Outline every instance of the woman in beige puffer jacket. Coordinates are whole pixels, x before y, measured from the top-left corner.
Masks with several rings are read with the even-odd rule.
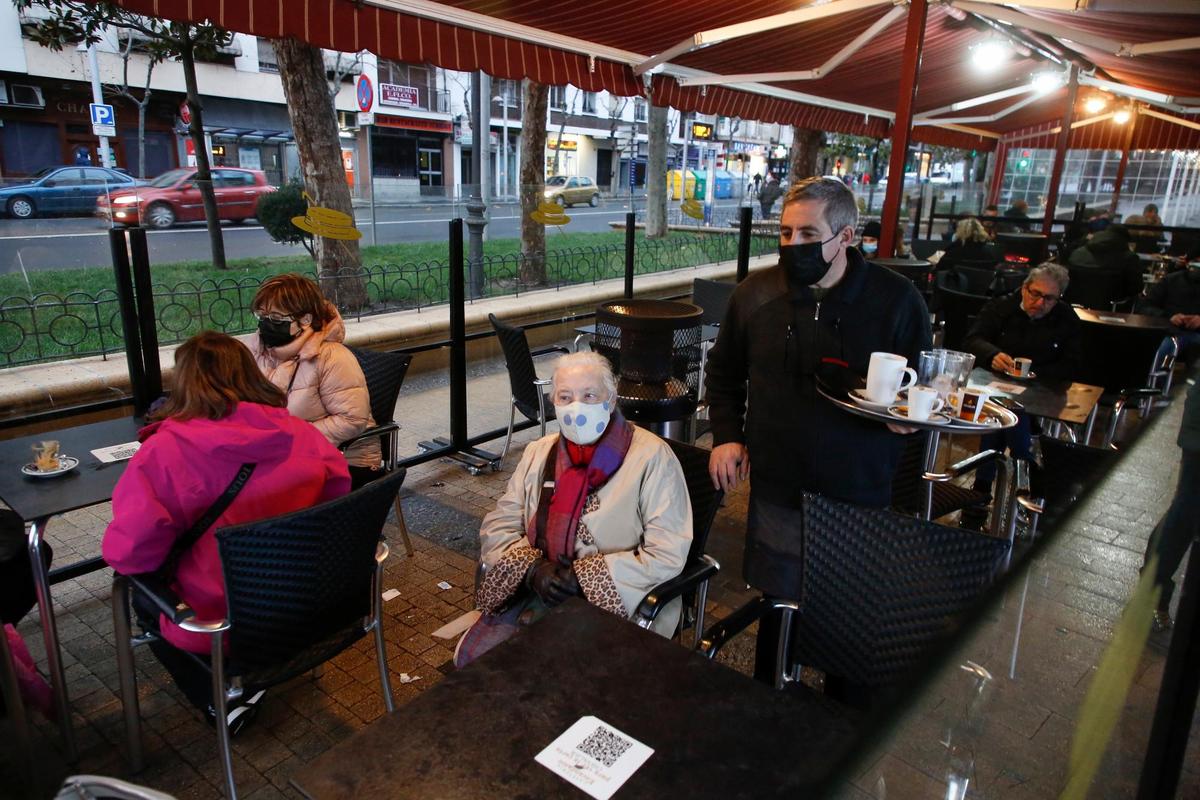
[[[357,359],[341,342],[345,329],[335,307],[326,301],[313,281],[301,275],[291,273],[274,277],[263,283],[254,298],[252,309],[259,319],[259,330],[243,338],[267,380],[287,393],[287,408],[292,415],[311,422],[335,447],[374,426],[365,378]],[[346,449],[345,453],[354,489],[380,476],[381,452],[379,440],[373,437],[358,442]]]

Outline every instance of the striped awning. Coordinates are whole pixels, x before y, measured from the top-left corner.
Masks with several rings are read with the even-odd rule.
[[[632,66],[698,32],[789,11],[806,4],[797,0],[762,0],[742,4],[719,0],[574,0],[565,4],[540,0],[256,0],[117,0],[118,4],[135,12],[180,21],[211,21],[229,29],[270,38],[295,37],[324,48],[346,52],[368,50],[384,58],[463,71],[482,70],[497,78],[523,79],[629,96],[648,94],[653,102],[685,111],[732,116],[873,137],[887,137],[899,90],[905,25],[894,23],[842,64],[817,80],[780,82],[754,87],[680,86],[680,76],[758,73],[811,69],[823,63],[891,10],[887,3],[714,44],[673,58],[647,87]],[[1027,84],[1032,73],[1051,65],[1036,54],[1017,55],[984,74],[967,65],[969,49],[989,35],[989,28],[939,5],[930,6],[915,111],[925,114],[959,101]],[[1197,50],[1121,57],[1083,46],[1071,54],[1040,36],[1043,51],[1064,58],[1082,55],[1126,84],[1187,98],[1200,96],[1200,70],[1195,69]],[[1144,6],[1132,4],[1129,12],[1030,12],[1032,17],[1132,43],[1200,36],[1200,6],[1196,13],[1148,13]],[[1054,121],[1062,116],[1061,93],[1048,96],[1014,114],[967,126],[916,126],[913,140],[990,150],[999,135]],[[1194,138],[1167,123],[1139,128],[1137,142],[1157,147]],[[1079,136],[1103,138],[1099,127]]]

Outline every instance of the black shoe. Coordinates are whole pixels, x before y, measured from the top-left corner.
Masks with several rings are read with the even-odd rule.
[[[960,528],[982,531],[986,525],[988,517],[988,508],[981,506],[968,506],[962,510],[960,517],[959,524]]]
[[[253,720],[258,714],[258,705],[265,694],[265,690],[260,690],[235,708],[227,711],[226,722],[228,729],[231,738],[238,736]],[[207,710],[207,719],[210,725],[216,726],[217,713],[214,706],[210,705]]]

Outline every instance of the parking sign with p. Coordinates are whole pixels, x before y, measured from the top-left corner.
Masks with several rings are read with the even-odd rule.
[[[112,105],[92,103],[89,107],[94,135],[101,136],[116,136],[114,109]]]

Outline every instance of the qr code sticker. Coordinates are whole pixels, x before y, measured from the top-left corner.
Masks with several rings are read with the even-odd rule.
[[[113,451],[111,454],[114,459],[119,460],[123,460],[130,459],[137,452],[138,448],[136,447],[131,447]]]
[[[600,762],[607,768],[611,768],[632,745],[632,742],[618,735],[608,728],[599,727],[576,746],[578,750]]]

